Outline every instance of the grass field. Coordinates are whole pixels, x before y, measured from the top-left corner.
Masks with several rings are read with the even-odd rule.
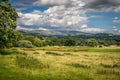
[[[3,50],[0,50],[0,80],[120,80],[120,48],[118,47],[100,48],[74,47],[61,47],[57,46],[55,47],[50,47],[32,48],[15,48]]]

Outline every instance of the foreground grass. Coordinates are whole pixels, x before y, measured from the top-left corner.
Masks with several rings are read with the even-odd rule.
[[[8,52],[5,50],[6,52],[4,52],[4,50],[1,51],[0,60],[0,80],[119,80],[120,78],[120,49],[118,48],[100,48],[102,49],[96,48],[89,48],[71,47],[44,47],[42,48],[34,48],[30,49],[26,48],[16,49],[9,49]],[[8,54],[12,52],[15,54]],[[5,54],[5,55],[2,55],[3,52]]]

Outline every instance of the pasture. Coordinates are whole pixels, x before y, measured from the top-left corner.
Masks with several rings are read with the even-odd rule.
[[[0,80],[120,80],[120,49],[119,47],[97,48],[79,47],[63,47],[65,46],[60,47],[60,46],[51,47],[47,46],[49,47],[31,48],[13,48],[4,50],[0,50]]]

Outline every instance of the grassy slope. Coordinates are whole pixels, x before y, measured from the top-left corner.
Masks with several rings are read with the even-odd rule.
[[[18,51],[13,51],[13,53],[18,53],[20,54],[1,55],[0,56],[0,80],[119,80],[120,78],[120,48],[100,48],[102,49],[96,48],[90,48],[72,47],[45,47],[41,48],[37,48],[29,49],[25,48],[21,49],[15,49]],[[14,49],[10,49],[8,53],[7,54],[11,51],[10,50],[16,50]]]

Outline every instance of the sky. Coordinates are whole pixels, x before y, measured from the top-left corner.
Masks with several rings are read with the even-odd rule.
[[[17,20],[17,29],[34,30],[65,30],[76,31],[80,31],[90,33],[111,33],[120,34],[120,0],[10,0],[11,5],[15,8],[19,16],[19,17]]]

